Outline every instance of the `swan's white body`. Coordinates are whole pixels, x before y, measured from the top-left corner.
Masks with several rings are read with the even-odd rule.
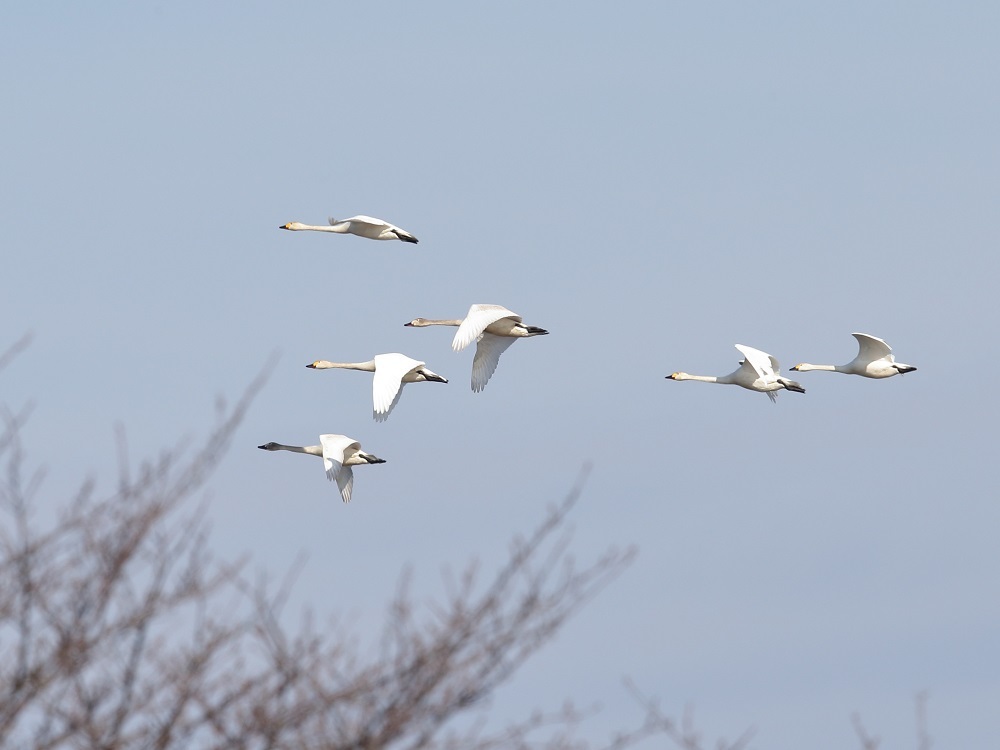
[[[500,355],[519,338],[544,335],[549,332],[538,327],[523,325],[521,316],[500,305],[484,304],[473,304],[464,319],[435,320],[418,318],[404,325],[412,327],[443,326],[457,326],[458,330],[452,342],[452,349],[457,352],[465,348],[473,341],[478,342],[473,364],[471,385],[474,392],[482,391],[497,368]]]
[[[350,502],[353,488],[353,471],[351,467],[355,465],[385,463],[385,460],[363,451],[359,442],[341,434],[325,434],[320,436],[321,446],[291,446],[270,442],[257,447],[271,451],[284,450],[323,457],[327,478],[331,481],[336,481],[344,502]]]
[[[312,369],[349,369],[373,372],[373,416],[375,420],[381,422],[386,420],[400,398],[403,384],[419,382],[437,382],[448,383],[447,379],[425,368],[425,363],[398,353],[378,354],[371,361],[358,363],[340,363],[318,360],[306,366]]]
[[[917,370],[915,366],[895,362],[891,348],[883,339],[863,333],[852,333],[859,345],[859,353],[852,361],[844,365],[815,365],[807,363],[800,363],[790,369],[799,372],[816,370],[821,371],[830,371],[856,375],[869,378],[881,379]]]
[[[806,390],[797,382],[781,377],[779,363],[773,356],[748,346],[737,344],[736,347],[744,356],[739,369],[725,376],[697,376],[682,372],[676,372],[666,377],[677,381],[688,380],[737,385],[746,389],[765,393],[774,403],[776,399],[775,391],[783,389],[802,393]]]
[[[328,219],[328,225],[324,226],[310,225],[294,222],[284,224],[280,228],[293,231],[314,231],[344,234],[351,234],[369,239],[382,240],[400,240],[414,244],[418,243],[418,239],[410,233],[392,224],[380,219],[363,215],[359,215],[346,219],[339,220],[332,218]]]

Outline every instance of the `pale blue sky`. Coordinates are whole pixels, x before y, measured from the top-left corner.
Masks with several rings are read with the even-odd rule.
[[[135,456],[147,455],[208,425],[217,395],[236,396],[274,350],[281,359],[211,484],[215,545],[226,556],[251,551],[255,566],[280,574],[307,552],[290,614],[309,601],[319,613],[345,613],[364,644],[408,563],[423,599],[441,592],[440,567],[480,556],[488,570],[570,485],[586,459],[595,467],[574,519],[577,556],[586,561],[611,544],[638,544],[638,562],[496,696],[498,719],[572,699],[605,707],[586,730],[598,737],[639,717],[619,681],[626,674],[673,711],[690,702],[709,738],[758,727],[755,749],[852,747],[854,710],[893,747],[914,746],[913,694],[928,690],[930,730],[940,748],[995,745],[1000,682],[999,508],[993,471],[998,403],[988,378],[1000,365],[990,338],[997,331],[1000,8],[993,3],[510,3],[491,8],[435,3],[107,3],[12,2],[0,9],[2,313],[6,341],[33,330],[36,342],[2,378],[2,402],[38,401],[25,443],[49,467],[46,495],[54,505],[91,472],[113,485],[115,423],[124,424]],[[777,405],[744,390],[664,380],[674,370],[720,375],[735,368],[737,341],[771,352],[786,368],[800,361],[845,363],[856,353],[852,330],[883,336],[918,373],[884,382],[805,372],[806,395],[782,394]],[[473,302],[503,303],[553,335],[516,343],[483,394],[470,392],[471,352],[452,353],[449,330],[402,328],[411,317],[461,317]],[[315,358],[354,361],[392,350],[424,360],[452,383],[410,386],[386,424],[371,421],[370,375],[305,370]],[[346,507],[311,458],[257,451],[263,441],[312,444],[323,431],[349,434],[389,463],[357,470],[354,501]],[[386,218],[419,236],[418,246],[277,230],[279,224],[359,213]]]

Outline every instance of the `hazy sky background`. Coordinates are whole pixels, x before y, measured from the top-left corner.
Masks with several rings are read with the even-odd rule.
[[[641,715],[620,682],[627,675],[674,714],[690,703],[709,738],[758,728],[752,748],[833,750],[857,745],[849,717],[856,710],[891,747],[915,746],[914,694],[929,691],[929,728],[938,748],[995,747],[1000,686],[1000,505],[996,485],[997,367],[1000,6],[993,2],[699,3],[241,3],[11,2],[0,7],[0,219],[5,230],[0,301],[5,344],[32,330],[35,343],[0,379],[0,402],[38,404],[24,438],[31,457],[48,465],[45,498],[56,508],[90,473],[115,486],[115,423],[124,425],[137,460],[209,426],[217,396],[237,397],[273,351],[281,358],[211,483],[214,546],[224,557],[252,552],[254,568],[280,575],[307,553],[287,618],[293,625],[305,603],[352,626],[359,649],[369,648],[403,566],[413,564],[422,601],[442,594],[441,569],[479,557],[489,572],[504,558],[511,534],[530,529],[592,459],[594,470],[573,518],[576,556],[584,563],[611,545],[638,544],[639,560],[498,694],[493,712],[500,721],[572,700],[604,706],[583,733],[599,739]],[[884,337],[917,373],[880,382],[826,373],[802,373],[807,395],[781,393],[778,405],[743,389],[664,380],[673,370],[722,375],[736,368],[739,342],[773,353],[785,369],[800,361],[843,364],[856,354],[853,330]],[[412,317],[461,318],[472,303],[501,303],[552,334],[514,344],[483,394],[470,392],[471,351],[451,352],[452,329],[404,329]],[[315,358],[358,362],[392,350],[416,357],[452,382],[410,385],[387,423],[372,421],[370,374],[305,370]],[[265,441],[314,445],[322,432],[347,433],[389,463],[357,469],[353,502],[346,507],[314,458],[256,450]],[[383,217],[417,235],[420,245],[278,230],[279,224],[360,213]]]

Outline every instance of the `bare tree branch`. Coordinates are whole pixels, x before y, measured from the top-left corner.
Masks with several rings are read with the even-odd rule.
[[[928,695],[926,691],[921,691],[915,697],[916,709],[917,735],[918,744],[917,745],[918,750],[929,750],[932,746],[932,741],[928,733],[927,720],[927,707]]]
[[[877,750],[880,743],[879,737],[869,736],[858,713],[854,713],[851,717],[852,723],[857,734],[863,750]]]
[[[29,332],[23,335],[3,352],[0,355],[0,372],[4,369],[22,352],[29,346],[34,336]]]

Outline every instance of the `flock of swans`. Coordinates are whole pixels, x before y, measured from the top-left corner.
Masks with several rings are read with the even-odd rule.
[[[744,356],[739,369],[725,376],[698,376],[677,371],[666,378],[678,381],[687,380],[737,385],[750,390],[766,393],[773,403],[777,400],[775,392],[783,389],[804,394],[805,390],[798,382],[782,377],[778,360],[765,352],[737,343],[736,347]],[[880,379],[917,370],[914,366],[895,362],[891,348],[883,339],[864,333],[852,333],[859,345],[859,354],[846,365],[817,365],[806,363],[797,364],[790,369],[799,373],[813,370],[838,372],[876,379]]]
[[[408,327],[450,326],[458,328],[452,343],[453,351],[460,352],[475,341],[477,345],[472,368],[471,386],[474,392],[481,392],[497,369],[500,355],[518,339],[548,334],[546,329],[524,324],[520,315],[500,305],[488,304],[473,304],[464,319],[436,319],[416,318],[404,325]],[[424,362],[399,353],[377,354],[367,362],[333,362],[320,359],[306,366],[311,369],[349,369],[373,373],[372,397],[374,420],[384,423],[400,399],[404,384],[430,382],[448,383],[448,379],[429,369]],[[322,457],[328,480],[337,482],[344,502],[350,502],[353,487],[353,466],[386,462],[362,450],[359,442],[341,434],[325,434],[320,436],[320,446],[293,446],[270,442],[257,447],[270,451],[284,450]],[[419,241],[414,235],[388,222],[368,216],[360,215],[341,220],[330,218],[327,226],[289,222],[279,228],[292,231],[315,231],[354,235],[374,240],[399,240],[415,244]]]
[[[523,324],[521,316],[502,306],[491,304],[473,304],[464,319],[414,319],[403,325],[410,327],[448,326],[458,327],[451,348],[458,353],[475,341],[477,345],[472,368],[471,385],[473,392],[481,392],[497,369],[500,355],[518,339],[548,334],[548,330]],[[345,363],[318,360],[306,366],[311,369],[350,369],[373,373],[373,418],[381,423],[387,419],[401,397],[403,386],[409,383],[428,382],[448,383],[447,379],[426,367],[426,363],[398,353],[378,354],[367,362]],[[737,343],[736,348],[743,356],[738,370],[724,376],[700,376],[676,371],[666,378],[677,381],[689,380],[734,385],[765,394],[776,403],[776,392],[782,390],[805,394],[805,388],[798,382],[781,376],[779,361],[765,352]],[[350,501],[353,488],[353,466],[386,462],[362,450],[359,442],[341,434],[323,434],[317,446],[293,446],[270,442],[257,447],[270,451],[284,450],[322,457],[328,480],[336,482],[345,503]],[[819,365],[800,363],[790,369],[797,372],[828,371],[880,379],[917,370],[914,366],[896,362],[891,348],[883,339],[864,333],[852,333],[859,345],[858,355],[845,365]],[[354,235],[373,240],[399,240],[414,244],[419,241],[414,235],[381,219],[360,215],[341,220],[331,218],[326,226],[289,222],[279,228],[292,231],[315,231]]]

